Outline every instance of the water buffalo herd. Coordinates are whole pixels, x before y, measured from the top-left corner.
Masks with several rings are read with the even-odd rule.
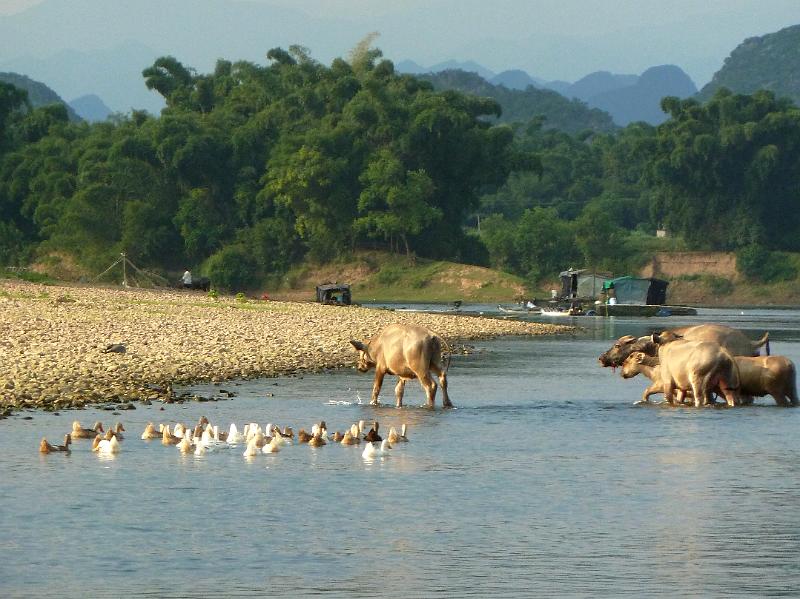
[[[758,355],[763,346],[769,355],[769,334],[754,342],[739,331],[723,325],[705,324],[673,329],[643,337],[623,336],[598,358],[603,367],[622,367],[622,377],[627,379],[642,374],[652,382],[644,391],[640,403],[647,403],[651,395],[663,393],[666,402],[672,405],[690,400],[698,407],[713,404],[715,395],[723,397],[730,407],[752,403],[754,397],[772,396],[779,406],[797,406],[799,402],[796,387],[796,370],[792,361],[782,356]]]
[[[652,395],[663,394],[666,403],[673,405],[691,402],[697,407],[715,404],[715,396],[723,397],[729,407],[751,404],[755,397],[771,395],[779,406],[797,406],[796,371],[793,362],[786,357],[769,355],[769,333],[754,341],[738,330],[720,324],[704,324],[673,329],[641,337],[623,336],[598,358],[603,367],[621,367],[623,377],[627,379],[642,374],[651,381],[638,403],[647,403]],[[446,344],[440,336],[420,326],[396,323],[388,326],[368,341],[351,340],[351,344],[359,352],[357,369],[363,373],[375,368],[371,404],[377,404],[385,374],[398,376],[395,392],[397,407],[402,407],[405,384],[409,380],[417,378],[424,389],[429,407],[433,407],[438,385],[432,375],[437,375],[442,391],[442,407],[453,407],[447,392],[447,371],[450,358],[442,359]],[[760,356],[760,349],[764,347],[767,355]]]

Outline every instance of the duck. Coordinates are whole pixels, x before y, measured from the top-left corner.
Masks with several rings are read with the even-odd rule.
[[[192,449],[193,445],[192,440],[189,435],[185,435],[176,445],[179,451],[184,454],[189,453]]]
[[[383,440],[379,446],[373,442],[369,442],[365,447],[362,453],[362,457],[366,459],[373,459],[377,457],[383,457],[389,455],[389,451],[392,447],[387,440]]]
[[[358,426],[359,425],[355,423],[353,424],[352,424],[349,431],[352,437],[360,440],[360,430]]]
[[[360,437],[353,437],[350,431],[346,431],[340,443],[343,445],[355,445],[360,443]]]
[[[292,428],[293,427],[285,426],[283,431],[281,434],[282,437],[292,440],[294,439],[294,432]]]
[[[374,421],[372,427],[369,431],[364,437],[364,440],[371,443],[374,442],[382,442],[382,437],[378,434],[379,424],[377,421]]]
[[[162,444],[167,445],[177,445],[181,441],[181,437],[179,437],[171,433],[169,425],[166,425],[162,430]]]
[[[239,432],[237,427],[235,423],[231,423],[227,436],[227,443],[232,445],[244,442],[245,436],[243,433]]]
[[[198,443],[197,443],[195,448],[194,455],[196,456],[200,456],[205,455],[208,449],[208,445],[202,442]]]
[[[392,426],[387,437],[387,440],[392,444],[399,442],[400,435],[398,433],[395,427],[393,426]]]
[[[344,435],[339,431],[336,431],[332,437],[332,441],[336,443],[340,443],[342,440]]]
[[[71,436],[69,433],[64,436],[64,445],[52,445],[47,442],[46,438],[42,438],[40,445],[39,451],[42,453],[67,452],[70,452]]]
[[[114,454],[119,453],[121,446],[119,442],[115,436],[112,436],[110,440],[104,439],[98,433],[93,442],[92,451],[104,454]]]
[[[307,433],[302,427],[298,433],[298,442],[302,444],[305,443],[309,443],[313,437],[312,435],[308,433]]]
[[[308,444],[313,447],[320,447],[326,445],[327,443],[320,433],[318,433],[312,437]]]
[[[118,422],[110,429],[119,441],[123,441],[125,437],[121,434],[126,430],[121,422]]]
[[[252,438],[247,444],[247,446],[243,454],[244,457],[251,457],[257,455],[259,449],[256,443],[256,438]]]
[[[272,439],[269,443],[265,444],[262,449],[262,453],[266,454],[279,452],[281,443],[280,441],[280,437],[276,435]]]
[[[177,423],[174,427],[173,429],[173,433],[172,433],[175,437],[182,438],[186,434],[187,430],[185,425],[181,423]]]
[[[214,425],[213,427],[214,437],[214,442],[219,443],[227,442],[228,432],[224,431],[220,431],[218,425]]]
[[[96,422],[91,429],[86,429],[82,428],[81,423],[77,420],[73,422],[71,436],[72,439],[81,438],[94,438],[99,433],[105,432],[101,422]]]
[[[157,430],[152,422],[148,422],[143,433],[142,432],[141,439],[144,440],[148,440],[162,438],[163,424],[159,424],[159,430]]]
[[[408,442],[409,440],[407,436],[407,423],[406,425],[405,423],[401,425],[400,441],[403,442]]]
[[[198,422],[199,425],[204,428],[208,425],[210,424],[209,419],[205,416],[201,416],[201,417]]]

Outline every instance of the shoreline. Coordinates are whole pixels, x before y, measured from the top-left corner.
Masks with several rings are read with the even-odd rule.
[[[366,340],[393,321],[424,325],[442,336],[450,345],[507,335],[533,336],[572,332],[574,327],[498,319],[419,313],[404,313],[372,308],[327,306],[314,303],[263,301],[221,295],[215,299],[202,292],[34,284],[15,280],[0,280],[0,418],[22,409],[60,410],[107,403],[122,404],[119,409],[133,408],[133,402],[174,401],[172,386],[204,381],[208,382],[271,377],[352,366],[357,357],[348,340]],[[102,352],[109,344],[125,344],[125,353]]]

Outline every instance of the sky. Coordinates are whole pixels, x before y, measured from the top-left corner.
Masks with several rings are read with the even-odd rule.
[[[47,76],[46,65],[64,59],[64,53],[86,53],[87,64],[97,59],[97,54],[136,44],[139,54],[125,54],[139,72],[151,55],[171,54],[201,71],[210,70],[218,57],[264,61],[264,54],[270,47],[298,44],[308,47],[314,57],[325,63],[343,55],[372,30],[381,33],[375,44],[395,63],[408,59],[426,67],[448,60],[472,60],[496,72],[519,68],[540,79],[574,81],[597,70],[636,75],[655,65],[674,64],[685,70],[699,88],[708,82],[732,50],[746,38],[773,32],[790,25],[800,24],[800,0],[43,0],[0,0],[0,69],[25,67]]]

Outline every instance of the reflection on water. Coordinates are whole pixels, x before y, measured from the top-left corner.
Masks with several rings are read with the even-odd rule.
[[[800,582],[800,524],[795,505],[800,494],[800,469],[795,460],[800,409],[780,409],[767,397],[754,407],[733,410],[633,408],[644,381],[625,381],[597,365],[596,358],[615,337],[704,319],[581,319],[582,334],[555,338],[501,340],[480,344],[475,355],[454,357],[449,383],[457,410],[424,409],[424,395],[416,382],[407,385],[408,408],[359,404],[358,397],[369,397],[372,377],[349,370],[340,373],[241,383],[234,401],[143,407],[116,416],[96,409],[80,414],[80,420],[123,421],[129,431],[118,456],[93,455],[89,440],[75,442],[71,454],[38,455],[39,439],[62,437],[77,413],[34,413],[31,422],[17,417],[0,422],[0,550],[0,592],[3,596],[246,595],[427,595],[720,596],[794,596]],[[307,428],[323,418],[333,432],[360,420],[380,420],[382,432],[408,422],[410,443],[398,443],[387,457],[367,461],[361,446],[285,447],[277,454],[243,458],[244,445],[196,456],[137,437],[147,421],[194,422],[203,414],[222,427],[253,421]],[[755,335],[770,329],[774,351],[800,361],[800,312],[713,312],[713,320],[729,322]]]

